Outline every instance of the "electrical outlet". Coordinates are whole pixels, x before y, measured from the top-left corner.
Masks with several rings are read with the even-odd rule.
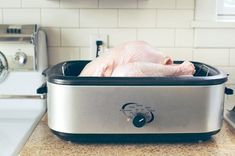
[[[109,44],[108,43],[108,35],[106,34],[100,34],[94,33],[96,34],[90,34],[90,52],[89,57],[90,55],[89,59],[94,60],[92,59],[96,58],[97,51],[97,47],[96,42],[98,41],[102,41],[103,43],[101,50],[100,48],[100,52],[99,54],[104,52],[105,50],[106,49],[107,49]]]

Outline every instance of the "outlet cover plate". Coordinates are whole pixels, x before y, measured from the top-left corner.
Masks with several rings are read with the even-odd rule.
[[[108,40],[109,42],[108,35],[106,34],[102,34],[92,33],[94,34],[90,34],[90,50],[89,59],[92,60],[95,58],[96,58],[96,52],[97,50],[96,41],[101,40],[99,41],[103,41],[103,45],[102,48],[103,46],[101,53],[105,51],[105,49],[109,48],[109,44]]]

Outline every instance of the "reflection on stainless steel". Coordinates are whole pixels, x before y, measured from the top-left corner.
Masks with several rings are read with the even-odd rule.
[[[0,99],[46,99],[46,95],[42,94],[44,95],[0,95]]]

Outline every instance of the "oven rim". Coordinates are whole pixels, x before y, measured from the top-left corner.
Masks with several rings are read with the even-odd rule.
[[[68,76],[64,76],[63,74],[62,67],[67,64],[78,64],[80,69],[77,69],[81,71],[89,61],[83,60],[71,60],[73,61],[68,61],[62,62],[49,68],[45,70],[44,69],[43,75],[47,77],[48,82],[60,85],[87,86],[200,86],[217,85],[225,83],[228,79],[228,75],[226,74],[221,70],[204,63],[191,61],[195,65],[204,65],[206,66],[216,74],[212,76],[183,77],[88,77]],[[184,61],[174,61],[174,63],[181,63]]]

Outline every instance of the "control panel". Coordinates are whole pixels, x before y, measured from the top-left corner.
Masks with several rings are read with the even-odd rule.
[[[122,106],[121,110],[127,118],[127,121],[132,123],[133,125],[134,126],[138,128],[144,127],[146,125],[152,122],[154,119],[155,118],[153,112],[156,111],[150,108],[152,107],[141,105],[143,104],[133,103],[127,103]]]
[[[38,27],[35,25],[0,25],[0,51],[5,58],[8,65],[8,71],[35,71],[37,66],[36,55],[38,48]]]
[[[0,50],[6,61],[8,65],[8,70],[11,71],[31,71],[35,70],[35,48],[33,44],[1,44],[0,42]]]

